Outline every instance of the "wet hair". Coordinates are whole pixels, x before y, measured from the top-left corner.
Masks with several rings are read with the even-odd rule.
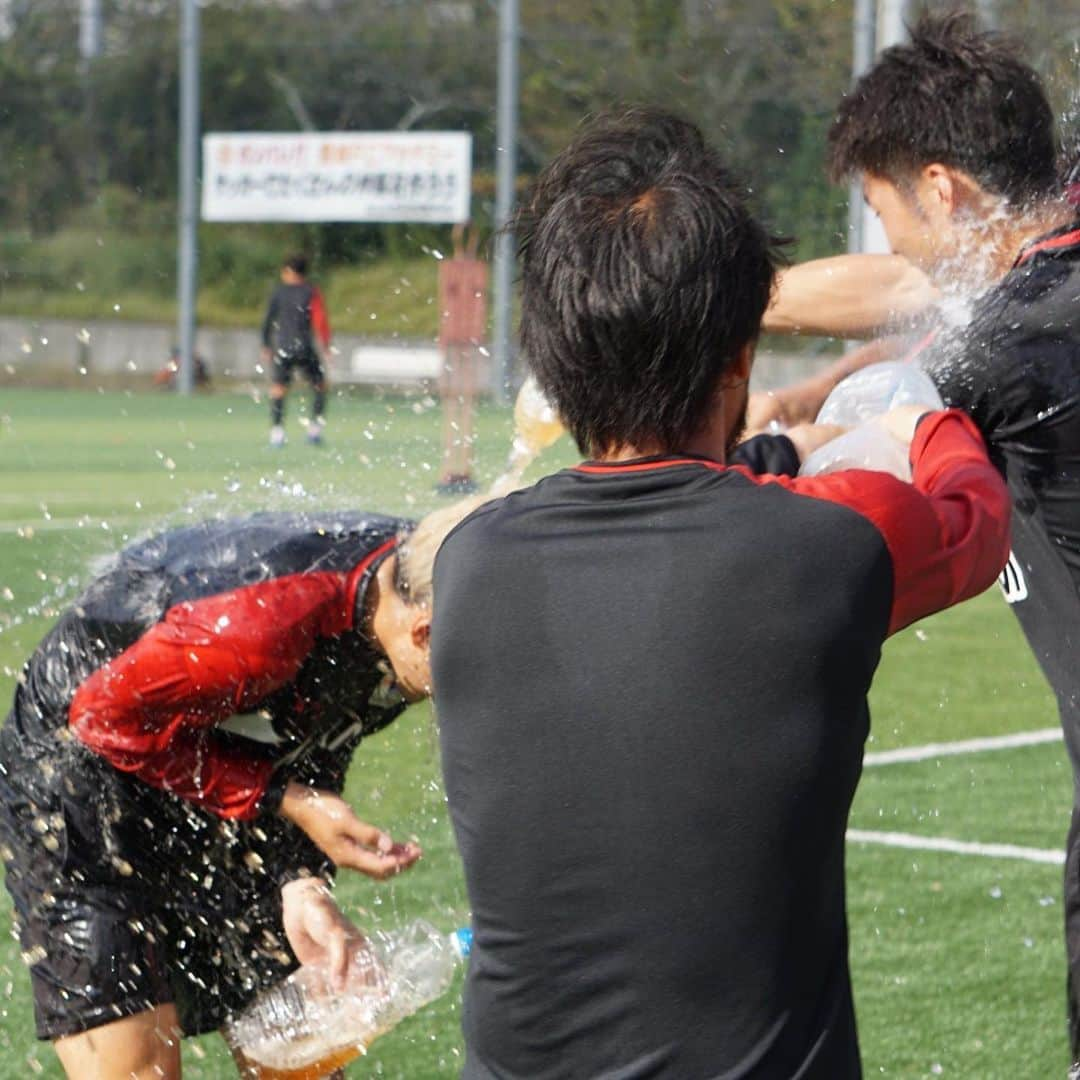
[[[282,264],[283,268],[288,269],[301,276],[306,276],[308,268],[308,257],[302,253],[293,253],[286,257]]]
[[[673,450],[704,426],[721,376],[743,347],[756,338],[774,281],[780,243],[749,213],[742,190],[692,123],[660,109],[634,109],[593,118],[543,171],[514,221],[522,256],[521,344],[537,381],[584,454],[598,454],[618,444],[656,442]]]
[[[977,31],[974,17],[961,11],[922,18],[911,32],[911,42],[888,48],[841,103],[828,135],[830,173],[835,181],[860,172],[879,176],[902,188],[925,166],[936,162],[967,172],[986,192],[1005,197],[1011,204],[1022,206],[1057,193],[1057,147],[1053,113],[1039,76],[1021,57],[1018,46],[999,34]]]
[[[394,589],[407,604],[432,606],[432,582],[435,557],[442,543],[452,529],[474,511],[493,499],[506,494],[516,485],[517,479],[513,478],[505,483],[497,483],[490,491],[467,497],[429,513],[412,529],[399,535],[396,566],[394,573]]]

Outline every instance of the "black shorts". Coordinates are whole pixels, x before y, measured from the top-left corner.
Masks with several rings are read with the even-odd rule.
[[[291,383],[294,370],[299,369],[313,386],[322,384],[325,380],[325,372],[318,354],[314,351],[302,353],[282,355],[276,352],[274,354],[271,377],[273,383],[287,386]]]
[[[279,818],[250,825],[221,822],[105,767],[77,777],[75,798],[71,798],[71,770],[64,770],[68,788],[35,785],[32,793],[21,791],[9,759],[0,773],[0,840],[7,870],[5,884],[14,901],[16,926],[32,983],[37,1036],[48,1041],[83,1031],[172,1002],[185,1036],[219,1029],[226,1016],[244,1007],[258,991],[278,981],[296,966],[281,925],[279,877],[302,865],[326,872],[317,851],[290,824]]]

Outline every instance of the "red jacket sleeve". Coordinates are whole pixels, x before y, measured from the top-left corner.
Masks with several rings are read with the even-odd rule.
[[[327,309],[322,294],[318,288],[313,288],[311,298],[311,325],[316,335],[324,348],[328,348],[331,340],[331,333]]]
[[[272,761],[227,746],[215,737],[212,726],[232,715],[249,711],[270,692],[292,682],[318,638],[340,634],[352,624],[353,575],[326,572],[287,576],[176,606],[141,639],[85,681],[76,692],[69,710],[69,726],[81,741],[116,767],[155,787],[172,792],[223,818],[247,819],[255,816],[273,770]]]
[[[757,482],[776,482],[800,494],[848,506],[873,523],[887,545],[893,568],[893,598],[889,627],[890,634],[930,614],[974,596],[989,587],[1005,565],[1009,552],[1010,499],[1004,483],[987,457],[983,440],[973,422],[958,409],[928,414],[920,421],[911,445],[912,483],[907,484],[886,473],[850,469],[816,477],[751,477]]]
[[[958,409],[928,414],[917,427],[910,451],[913,475],[910,486],[884,473],[840,472],[828,476],[800,478],[793,483],[796,491],[846,504],[873,522],[886,543],[893,564],[894,592],[889,629],[891,634],[930,614],[977,595],[992,584],[1008,560],[1010,540],[1010,499],[1004,482],[987,457],[983,441],[973,422]]]

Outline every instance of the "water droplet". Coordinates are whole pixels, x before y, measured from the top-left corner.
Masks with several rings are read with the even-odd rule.
[[[44,947],[40,945],[36,945],[24,951],[20,954],[23,962],[28,967],[40,962],[47,957],[47,953]]]

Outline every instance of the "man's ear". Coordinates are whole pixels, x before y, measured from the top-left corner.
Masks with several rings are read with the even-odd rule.
[[[725,370],[720,383],[722,389],[734,388],[746,384],[750,378],[754,357],[756,342],[750,341],[739,349],[731,363]]]
[[[932,221],[935,214],[955,217],[967,210],[975,208],[982,212],[982,205],[987,198],[987,194],[974,178],[962,170],[940,163],[931,163],[920,170],[919,201]]]
[[[425,649],[430,645],[431,623],[431,616],[430,611],[426,606],[418,609],[411,621],[409,631],[411,640],[414,646],[421,649]]]

